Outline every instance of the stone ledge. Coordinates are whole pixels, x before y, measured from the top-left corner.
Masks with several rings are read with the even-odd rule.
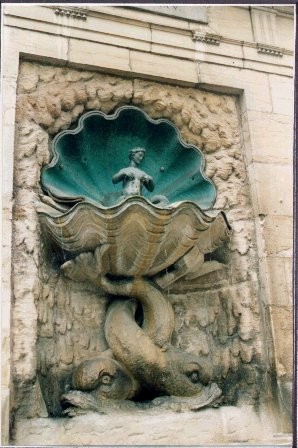
[[[219,45],[222,38],[220,35],[208,33],[206,32],[197,31],[193,31],[192,38],[195,41],[199,41],[207,44],[218,45]]]
[[[280,435],[277,441],[273,434],[277,432],[271,416],[271,410],[262,409],[258,415],[251,406],[246,405],[241,407],[226,406],[216,409],[204,409],[198,412],[186,412],[178,413],[153,410],[149,411],[117,411],[110,415],[90,414],[76,417],[72,419],[64,418],[40,418],[18,421],[16,425],[15,436],[13,442],[16,445],[38,446],[43,445],[160,445],[185,445],[220,444],[241,444],[241,446],[253,444],[280,444],[291,445],[291,437],[287,435]]]
[[[262,44],[258,43],[257,46],[257,52],[269,55],[277,56],[282,57],[284,53],[284,49],[278,47],[265,44]]]

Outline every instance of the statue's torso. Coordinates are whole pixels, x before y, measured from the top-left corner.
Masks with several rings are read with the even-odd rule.
[[[134,167],[129,167],[124,170],[124,173],[126,170],[128,175],[123,181],[123,193],[125,196],[136,195],[140,195],[142,191],[144,180],[147,176],[146,173],[138,168]],[[133,174],[133,179],[131,178],[131,174]]]

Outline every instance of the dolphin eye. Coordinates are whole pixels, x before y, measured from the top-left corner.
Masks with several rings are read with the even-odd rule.
[[[109,374],[105,374],[103,375],[102,375],[101,379],[101,383],[107,385],[111,383],[112,379],[112,378]]]
[[[196,383],[200,382],[199,381],[199,373],[196,369],[195,371],[193,371],[188,375],[191,382]]]

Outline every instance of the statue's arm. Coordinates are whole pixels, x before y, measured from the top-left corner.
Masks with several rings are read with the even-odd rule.
[[[121,181],[123,181],[126,175],[125,174],[123,171],[124,170],[121,170],[113,176],[112,179],[113,184],[115,184]]]
[[[122,169],[112,177],[112,181],[114,184],[119,182],[122,181],[133,180],[135,177],[135,173],[128,167],[129,168],[124,168]]]
[[[153,191],[155,186],[153,180],[154,179],[150,176],[146,176],[145,180],[144,181],[144,185],[147,189],[147,190],[151,192]]]

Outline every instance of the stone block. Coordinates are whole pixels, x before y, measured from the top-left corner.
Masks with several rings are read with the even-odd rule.
[[[243,59],[243,68],[266,73],[272,73],[283,76],[292,77],[293,75],[293,65],[279,65],[268,63],[264,61],[263,62],[245,59],[244,61]]]
[[[192,39],[190,32],[186,33],[178,33],[175,29],[171,30],[167,29],[165,30],[160,28],[153,25],[151,29],[151,40],[153,44],[158,44],[187,49],[194,50],[195,44]]]
[[[15,129],[14,126],[14,113],[13,115],[11,124],[9,126],[7,125],[3,128],[3,132],[2,139],[3,150],[5,153],[5,169],[3,169],[2,180],[2,193],[4,198],[9,202],[12,200],[13,180],[13,174],[14,152]],[[7,103],[9,99],[7,96],[5,101],[3,96],[3,103],[7,101]]]
[[[119,71],[123,71],[130,72],[129,57],[129,50],[123,48],[91,42],[83,41],[70,38],[69,43],[69,49],[68,58],[69,62],[86,66],[87,67],[100,67],[102,70],[107,69],[113,69]]]
[[[267,276],[266,279],[269,285],[269,301],[272,306],[277,306],[292,307],[292,259],[283,257],[268,257],[266,260],[266,272]]]
[[[289,305],[292,306],[293,306],[293,290],[292,292],[293,286],[293,277],[294,273],[293,269],[294,269],[293,261],[292,257],[290,258],[285,257],[284,259],[283,257],[285,276],[285,280],[287,287],[287,291],[289,291],[290,292],[289,297]]]
[[[196,53],[194,49],[187,49],[179,47],[170,46],[154,43],[151,46],[151,51],[153,54],[162,55],[168,56],[169,54],[173,57],[182,58],[186,59],[193,60],[196,58]]]
[[[254,438],[262,439],[262,431],[260,427],[260,420],[254,411],[252,406],[243,406],[242,409],[243,414],[240,415],[238,409],[231,406],[227,407],[221,407],[222,418],[224,423],[224,430],[223,435],[226,441],[230,443],[239,443],[250,442]]]
[[[21,8],[20,5],[14,4],[6,4],[4,7],[4,16],[8,17],[23,18],[28,18],[32,19],[36,22],[46,21],[50,23],[55,21],[55,15],[54,10],[49,8],[45,8],[40,5],[29,5],[23,4]],[[32,23],[33,28],[35,23]]]
[[[149,31],[147,27],[139,27],[141,26],[130,27],[130,34],[127,29],[122,30],[123,24],[121,23],[116,23],[104,21],[105,25],[110,31],[103,31],[101,27],[101,23],[98,23],[98,20],[88,22],[88,29],[72,29],[72,36],[77,38],[86,39],[86,35],[88,35],[88,39],[99,43],[113,45],[113,46],[145,51],[149,52],[151,47]],[[118,31],[114,29],[117,25]]]
[[[122,27],[121,23],[98,19],[92,17],[88,19],[88,22],[81,22],[76,19],[67,19],[66,17],[56,16],[52,10],[47,10],[54,15],[53,21],[49,22],[33,21],[29,18],[10,16],[6,17],[6,24],[13,27],[20,27],[26,29],[33,29],[37,32],[47,33],[53,36],[59,36],[68,38],[69,34],[73,38],[107,44],[119,47],[130,48],[147,51],[150,51],[150,39],[149,28],[144,26],[133,26],[127,29]]]
[[[72,29],[72,37],[79,35],[81,39],[93,40],[104,44],[106,43],[111,45],[137,49],[141,50],[150,51],[150,46],[151,34],[149,24],[144,22],[135,22],[123,20],[115,20],[109,16],[98,16],[88,15],[87,20],[84,22],[73,21],[71,25]]]
[[[1,440],[1,444],[2,446],[6,446],[10,444],[9,435],[9,414],[10,406],[9,401],[10,389],[6,387],[2,386],[1,389]],[[2,361],[3,363],[3,358]]]
[[[242,47],[236,43],[221,41],[219,45],[207,44],[203,42],[197,41],[196,44],[196,50],[198,51],[207,52],[206,56],[210,53],[214,55],[225,56],[226,58],[230,58],[230,64],[228,65],[234,66],[234,61],[239,59],[238,64],[243,61]]]
[[[3,267],[3,281],[2,286],[8,287],[8,292],[10,287],[10,278],[11,266],[10,262],[11,252],[11,246],[12,224],[12,212],[11,207],[2,207],[2,231],[6,238],[3,238],[2,253]],[[2,289],[2,303],[10,303],[11,298],[8,294],[7,298],[7,290]],[[7,201],[3,201],[4,204]],[[8,276],[4,275],[4,274],[8,274]]]
[[[68,48],[68,39],[65,37],[57,35],[51,37],[50,46],[49,43],[49,38],[48,34],[30,30],[15,28],[10,28],[6,35],[7,46],[13,53],[17,51],[24,54],[31,55],[35,58],[42,57],[47,58],[51,58],[52,62],[59,61],[60,64],[62,59],[62,61],[67,60]]]
[[[219,71],[219,67],[214,65],[206,62],[200,61],[199,64],[199,80],[200,84],[209,85],[220,86],[223,88],[233,89],[239,93],[244,89],[242,81],[241,83],[242,72],[241,68],[227,67],[222,66]]]
[[[238,68],[243,68],[243,59],[235,57],[226,56],[223,54],[218,53],[211,51],[214,49],[212,48],[206,48],[206,45],[203,43],[197,43],[197,45],[196,60],[205,62],[207,63],[218,64],[222,66],[230,66]]]
[[[163,79],[182,82],[192,86],[198,82],[197,68],[195,62],[175,58],[173,57],[168,57],[141,52],[131,51],[131,69],[133,73]]]
[[[11,204],[10,207],[3,208],[2,230],[4,238],[3,237],[2,256],[2,273],[1,296],[1,359],[2,363],[1,374],[1,390],[2,412],[2,444],[8,444],[8,430],[9,426],[8,422],[9,416],[9,393],[11,382],[10,374],[11,356],[11,303],[12,299],[11,294],[11,240],[12,236],[11,213]],[[3,201],[5,206],[6,201]]]
[[[270,92],[267,74],[250,70],[246,70],[244,69],[242,73],[241,80],[244,90],[245,101],[247,110],[252,110],[262,112],[271,112],[272,108]]]
[[[99,6],[93,4],[89,7],[91,11],[97,12],[97,13],[120,17],[129,21],[139,21],[151,24],[160,25],[164,26],[178,29],[189,30],[189,21],[168,16],[155,14],[147,11],[143,11],[135,9],[131,9],[127,7]]]
[[[184,19],[193,21],[206,23],[208,22],[207,17],[207,10],[206,6],[191,5],[183,6],[184,5],[178,6],[165,5],[157,6],[145,6],[138,5],[136,8],[163,15],[175,17],[180,19]]]
[[[2,125],[5,127],[11,127],[15,120],[16,88],[16,80],[13,78],[4,78],[2,84],[2,93],[3,91],[2,98]]]
[[[292,216],[293,210],[293,168],[291,164],[279,165],[268,163],[267,164],[255,162],[254,164],[249,166],[248,169],[250,172],[250,179],[254,186],[257,195],[256,210],[257,214],[272,215],[279,215]]]
[[[285,48],[294,51],[295,42],[294,41],[294,24],[295,26],[294,17],[294,10],[293,11],[293,16],[287,16],[278,15],[276,18],[277,25],[279,32],[281,45]],[[293,7],[294,8],[294,4]]]
[[[223,36],[235,39],[240,39],[244,41],[253,41],[253,35],[251,23],[250,18],[250,13],[248,8],[240,8],[236,6],[227,8],[226,6],[208,6],[208,24],[214,32]],[[238,34],[241,28],[241,36]]]
[[[34,304],[34,297],[28,293],[18,301],[20,302],[14,309],[12,314],[13,328],[13,333],[12,337],[14,346],[14,352],[12,356],[12,360],[14,367],[14,377],[16,381],[26,382],[27,381],[32,381],[36,375],[37,352],[36,354],[37,332],[37,317],[36,308]],[[27,277],[30,275],[27,272]]]
[[[293,116],[294,106],[294,84],[293,79],[276,75],[270,74],[269,77],[269,84],[272,97],[273,113],[286,115]]]
[[[200,82],[207,86],[212,85],[224,87],[228,89],[238,89],[238,91],[244,90],[244,97],[245,109],[263,112],[272,112],[272,107],[268,79],[267,74],[239,68],[215,65],[202,62],[199,65]]]
[[[10,373],[10,328],[7,324],[9,313],[5,312],[6,311],[4,308],[4,313],[2,314],[1,325],[1,332],[2,336],[1,347],[1,356],[2,360],[1,373],[1,384],[2,388],[6,388],[9,389],[11,384]],[[1,310],[3,311],[4,306]]]
[[[119,38],[123,37],[124,38],[134,39],[136,41],[150,42],[151,38],[151,34],[150,27],[149,23],[141,22],[135,22],[123,20],[115,20],[109,16],[93,16],[91,15],[87,17],[86,22],[81,22],[81,27],[83,30],[94,31],[100,32],[103,36],[106,35],[110,35]]]
[[[276,163],[292,163],[293,157],[293,118],[290,116],[281,115],[269,113],[252,111],[246,111],[246,126],[244,126],[243,132],[246,132],[248,127],[249,136],[251,148],[251,154],[250,161]]]
[[[2,75],[2,79],[10,78],[16,81],[18,76],[19,68],[19,51],[17,46],[12,46],[11,35],[13,30],[7,27],[3,27],[2,34],[2,43],[3,41],[2,50],[2,56],[4,61],[5,59],[5,63],[1,68]]]
[[[268,215],[264,220],[263,229],[263,236],[265,240],[265,249],[268,256],[288,257],[292,257],[293,247],[293,221],[292,217],[284,216],[272,216]]]
[[[292,381],[293,359],[293,319],[293,312],[291,307],[269,305],[271,317],[274,345],[277,377],[285,381]]]

